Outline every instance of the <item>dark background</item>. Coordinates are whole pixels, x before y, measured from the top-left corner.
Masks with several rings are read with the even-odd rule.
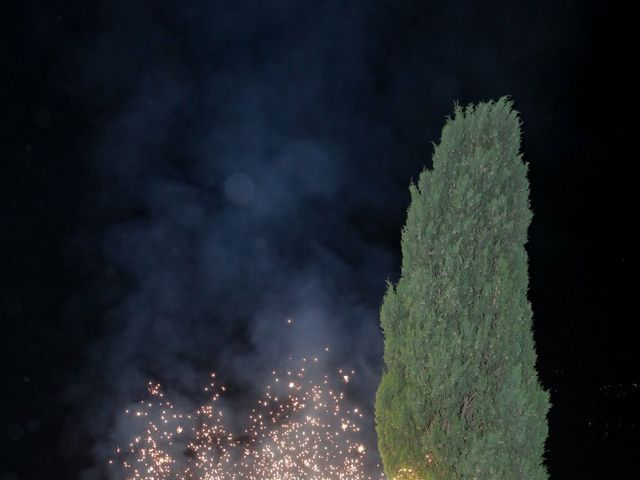
[[[611,2],[341,2],[224,2],[108,1],[3,3],[0,8],[2,64],[0,276],[0,369],[0,476],[1,480],[103,478],[105,453],[119,437],[112,417],[137,397],[147,378],[156,378],[187,397],[212,368],[228,376],[240,406],[265,368],[291,350],[301,353],[324,341],[335,347],[329,365],[350,364],[361,372],[354,396],[370,408],[381,366],[381,336],[376,318],[386,279],[397,280],[400,263],[399,239],[408,202],[408,185],[430,161],[432,147],[455,100],[463,104],[510,95],[523,120],[523,153],[530,166],[533,218],[528,246],[534,323],[541,382],[552,393],[546,461],[552,478],[637,478],[640,386],[630,276],[638,255],[630,233],[636,214],[631,167],[636,138],[633,32],[628,13]],[[295,318],[294,330],[283,335],[283,320]]]

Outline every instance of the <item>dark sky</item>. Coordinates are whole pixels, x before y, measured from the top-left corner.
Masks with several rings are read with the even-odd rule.
[[[228,378],[240,405],[258,381],[289,352],[301,354],[328,343],[333,347],[327,366],[350,365],[360,372],[353,395],[370,409],[381,367],[382,340],[377,315],[386,280],[398,280],[400,233],[408,203],[408,185],[430,161],[433,146],[453,105],[511,96],[523,120],[523,153],[530,166],[533,218],[528,247],[540,381],[552,392],[547,464],[553,478],[638,478],[635,455],[640,441],[640,381],[630,283],[638,252],[631,246],[634,209],[631,167],[636,132],[633,121],[632,29],[612,2],[334,1],[223,2],[114,0],[4,3],[0,6],[2,64],[2,135],[0,253],[1,480],[104,478],[104,452],[118,436],[113,415],[140,396],[147,379],[159,380],[187,398],[213,368]]]

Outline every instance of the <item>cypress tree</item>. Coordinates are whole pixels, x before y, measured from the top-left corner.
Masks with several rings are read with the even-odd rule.
[[[550,406],[548,393],[540,386],[535,368],[536,357],[532,328],[532,309],[527,299],[528,281],[528,258],[524,247],[531,218],[527,169],[520,152],[520,119],[508,99],[455,108],[453,118],[448,118],[433,156],[433,169],[421,172],[417,185],[410,185],[411,201],[402,235],[402,276],[396,285],[389,284],[381,309],[386,368],[376,395],[376,430],[385,472],[389,478],[441,479],[544,479],[548,477],[543,461],[544,445],[548,430],[546,416]]]

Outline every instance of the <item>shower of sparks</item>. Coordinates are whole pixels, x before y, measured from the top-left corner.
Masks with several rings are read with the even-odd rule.
[[[109,463],[115,468],[120,468],[121,475],[113,477],[134,480],[372,480],[365,472],[364,463],[366,448],[361,439],[359,421],[364,417],[360,410],[349,406],[339,385],[349,382],[354,372],[339,370],[335,379],[327,375],[313,381],[309,372],[319,361],[316,357],[303,359],[301,368],[272,372],[273,380],[248,416],[245,428],[240,435],[231,434],[219,402],[225,387],[217,384],[213,373],[211,383],[203,389],[210,395],[208,401],[191,413],[182,412],[167,399],[159,384],[149,383],[148,397],[140,402],[137,408],[125,412],[132,428],[137,431],[126,447],[117,447],[114,458]]]

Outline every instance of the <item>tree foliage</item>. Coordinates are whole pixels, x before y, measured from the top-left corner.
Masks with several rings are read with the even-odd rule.
[[[532,327],[532,309],[527,299],[528,263],[525,245],[531,217],[527,168],[520,154],[520,119],[507,98],[462,108],[456,105],[453,118],[448,118],[433,156],[433,169],[422,171],[417,185],[410,185],[411,201],[402,235],[402,276],[396,285],[389,284],[381,309],[381,324],[384,332],[386,369],[376,396],[376,429],[385,471],[389,478],[410,477],[420,479],[547,479],[543,458],[547,427],[546,416],[550,406],[548,393],[540,386],[535,368],[536,358]]]

